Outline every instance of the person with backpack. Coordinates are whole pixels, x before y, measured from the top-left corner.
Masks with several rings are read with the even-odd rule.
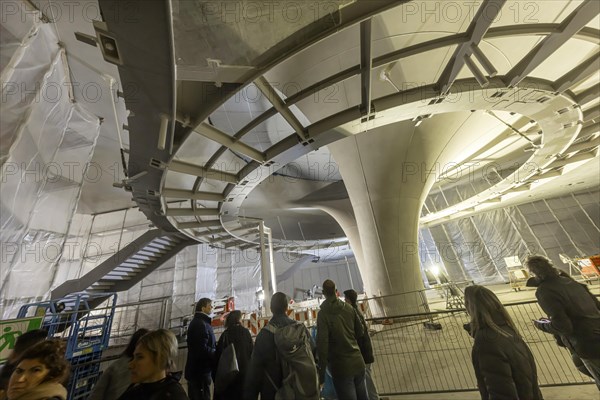
[[[364,334],[362,338],[357,339],[358,344],[366,366],[366,384],[369,400],[379,400],[379,396],[372,375],[372,366],[374,359],[373,349],[371,339],[368,333],[368,328],[364,317],[358,307],[357,299],[358,295],[356,291],[352,289],[347,289],[344,293],[346,303],[350,304],[355,310],[359,317],[364,330]]]
[[[317,345],[319,365],[319,383],[324,384],[326,367],[329,366],[332,375],[334,387],[339,398],[346,400],[368,400],[365,378],[366,370],[364,361],[358,343],[365,333],[360,318],[352,306],[340,300],[336,295],[335,283],[328,279],[322,284],[325,300],[321,305],[317,318]]]
[[[319,400],[319,392],[317,370],[312,351],[312,346],[308,330],[304,325],[287,317],[288,299],[284,293],[276,292],[270,300],[270,308],[273,316],[269,322],[257,335],[246,378],[244,400],[256,400],[260,394],[260,400],[286,400],[290,399]]]

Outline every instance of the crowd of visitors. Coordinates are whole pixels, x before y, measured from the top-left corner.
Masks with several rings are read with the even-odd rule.
[[[289,318],[289,299],[284,293],[276,292],[269,301],[272,317],[253,342],[250,332],[241,324],[242,312],[235,310],[226,315],[225,329],[217,341],[212,326],[212,300],[201,298],[196,305],[194,317],[189,325],[187,340],[188,349],[185,373],[187,393],[179,382],[182,373],[176,371],[175,362],[178,352],[178,341],[171,331],[163,329],[152,331],[141,329],[135,332],[124,351],[103,373],[89,396],[89,400],[235,400],[324,399],[355,400],[379,400],[373,377],[374,352],[367,324],[358,306],[358,294],[352,289],[344,291],[345,301],[340,300],[335,283],[327,278],[322,285],[323,298],[312,337],[305,325]],[[463,327],[473,339],[471,357],[481,399],[542,399],[534,357],[509,314],[496,295],[486,287],[472,284],[464,290],[464,305],[470,321]],[[526,286],[535,287],[538,303],[547,316],[533,321],[535,328],[555,336],[557,344],[568,349],[578,369],[593,378],[600,390],[600,301],[586,287],[555,267],[547,257],[530,255],[524,262],[531,274]],[[47,339],[48,332],[34,329],[19,336],[7,361],[0,372],[0,400],[68,400],[65,386],[68,380],[70,366],[65,357],[65,343],[57,339]]]

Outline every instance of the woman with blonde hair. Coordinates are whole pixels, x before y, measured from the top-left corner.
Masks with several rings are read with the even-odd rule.
[[[189,400],[184,390],[179,383],[181,372],[174,373],[175,361],[178,351],[177,339],[173,333],[163,328],[146,334],[139,339],[135,348],[132,359],[129,364],[132,385],[120,396],[118,400],[160,400],[164,399],[177,400]]]
[[[133,357],[135,349],[140,338],[150,331],[147,329],[142,328],[134,332],[127,346],[119,358],[114,362],[104,371],[94,387],[92,392],[87,400],[115,400],[127,390],[131,382],[131,375],[128,366]]]
[[[497,297],[491,290],[479,285],[475,285],[465,288],[465,307],[470,317],[470,323],[465,327],[474,339],[474,343],[472,351],[472,361],[475,372],[480,393],[482,400],[539,400],[543,398],[538,385],[536,366],[532,353],[521,337],[512,319]]]

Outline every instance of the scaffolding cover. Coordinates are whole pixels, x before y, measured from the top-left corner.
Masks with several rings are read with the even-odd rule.
[[[34,26],[23,47],[14,53],[13,58],[3,72],[3,79],[5,75],[19,81],[24,89],[9,97],[3,80],[3,92],[10,100],[2,105],[2,143],[6,138],[9,144],[2,166],[0,200],[2,212],[0,218],[0,239],[3,247],[0,274],[2,285],[3,301],[0,312],[3,316],[12,315],[14,310],[7,305],[47,297],[57,269],[67,235],[80,195],[83,182],[99,133],[100,122],[98,118],[73,101],[71,94],[71,85],[64,50],[59,49],[50,57],[48,53],[51,43],[56,43],[56,37],[49,24]],[[36,87],[35,93],[28,91],[30,87]],[[48,57],[52,61],[47,65]]]

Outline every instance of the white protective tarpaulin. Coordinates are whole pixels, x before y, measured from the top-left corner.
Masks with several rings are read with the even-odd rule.
[[[57,39],[51,25],[37,21],[2,71],[2,168],[0,178],[0,241],[3,249],[0,264],[0,276],[2,299],[0,313],[3,317],[14,316],[18,304],[47,297],[53,281],[80,195],[83,182],[99,134],[100,120],[74,101],[65,52],[57,44]]]

